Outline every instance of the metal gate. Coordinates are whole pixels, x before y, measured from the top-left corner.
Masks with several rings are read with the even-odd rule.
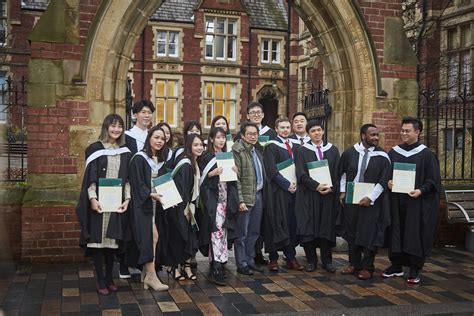
[[[332,109],[329,103],[329,89],[320,89],[312,92],[304,97],[304,112],[308,115],[308,120],[312,119],[316,119],[321,121],[323,126],[325,130],[324,139],[325,143],[327,141],[328,133],[328,125],[327,123],[332,110]]]

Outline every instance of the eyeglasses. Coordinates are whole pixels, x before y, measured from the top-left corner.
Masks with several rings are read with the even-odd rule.
[[[257,137],[258,135],[258,133],[245,133],[245,136],[250,137]]]
[[[251,111],[247,113],[250,115],[257,116],[257,115],[259,116],[263,114],[263,112],[261,111]]]

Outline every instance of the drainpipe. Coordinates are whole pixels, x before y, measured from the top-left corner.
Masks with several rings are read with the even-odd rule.
[[[290,52],[291,46],[290,42],[291,30],[291,9],[292,11],[291,2],[293,1],[288,1],[288,17],[287,24],[288,22],[287,31],[287,41],[286,46],[287,46],[285,59],[286,75],[287,94],[286,101],[286,116],[289,117],[290,107]]]
[[[251,29],[252,29],[249,25],[248,37],[249,35],[248,50],[248,61],[247,80],[248,78],[247,85],[247,102],[249,105],[251,98],[251,46],[252,42]]]

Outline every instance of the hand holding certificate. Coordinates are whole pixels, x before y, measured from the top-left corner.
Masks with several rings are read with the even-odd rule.
[[[103,212],[117,212],[122,204],[122,179],[118,178],[99,178],[99,182],[98,197],[102,213]]]
[[[219,177],[219,180],[223,182],[237,181],[237,175],[233,168],[235,165],[234,157],[232,152],[223,152],[219,153],[216,153],[217,166],[223,169],[222,173]]]
[[[295,165],[292,159],[289,159],[277,164],[277,168],[281,175],[287,180],[291,183],[297,184]]]
[[[349,204],[359,204],[361,200],[365,197],[369,197],[373,192],[375,187],[374,183],[349,182],[348,182],[347,184],[346,197],[346,203]]]
[[[314,180],[321,184],[327,185],[328,187],[332,187],[332,182],[327,158],[323,160],[315,161],[307,163],[307,165],[310,177]]]
[[[393,183],[392,192],[397,193],[409,193],[415,190],[416,169],[416,164],[406,163],[402,163],[394,162],[393,179]]]
[[[171,176],[171,173],[167,173],[163,175],[154,179],[153,180],[153,184],[157,193],[161,195],[160,197],[160,201],[162,205],[164,210],[165,210],[179,204],[183,201],[179,192]]]

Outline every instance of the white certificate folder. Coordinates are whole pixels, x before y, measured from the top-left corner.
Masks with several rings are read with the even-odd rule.
[[[103,212],[117,212],[122,203],[122,178],[99,178],[98,199],[101,206]]]
[[[297,183],[295,168],[295,164],[294,164],[292,159],[289,159],[277,164],[277,168],[281,175],[287,180],[291,183]]]
[[[179,204],[183,201],[181,196],[178,190],[172,177],[170,172],[158,177],[153,179],[153,185],[157,193],[161,195],[160,200],[164,210],[165,210]]]
[[[394,162],[393,179],[393,183],[392,192],[399,193],[409,193],[415,189],[416,169],[416,164],[408,163],[402,163]]]
[[[223,182],[237,181],[237,174],[232,169],[235,165],[234,157],[232,152],[223,152],[219,153],[216,153],[216,156],[217,166],[223,168],[223,173],[219,176],[219,180]]]
[[[328,160],[324,158],[324,160],[315,161],[307,163],[307,165],[309,172],[310,177],[314,180],[321,184],[325,184],[329,186],[330,187],[332,187],[332,183],[331,176],[329,168]]]
[[[360,201],[365,197],[370,197],[373,192],[375,187],[374,183],[349,182],[348,182],[347,184],[346,195],[346,204],[359,204]]]

